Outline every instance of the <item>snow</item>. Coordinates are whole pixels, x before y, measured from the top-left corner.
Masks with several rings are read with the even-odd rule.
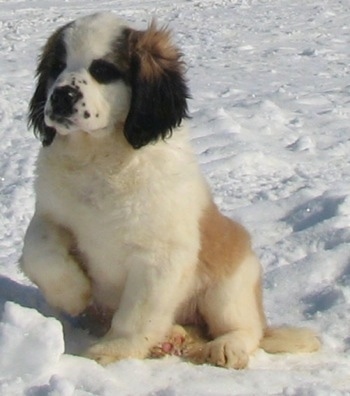
[[[87,1],[77,0],[0,0],[0,132],[1,136],[0,153],[0,392],[1,396],[140,395],[164,396],[187,395],[195,396],[262,395],[309,396],[350,394],[350,143],[349,130],[350,108],[350,4],[348,0],[203,0]],[[26,128],[26,111],[34,85],[33,77],[37,55],[47,36],[60,25],[78,17],[99,10],[112,10],[138,27],[145,27],[153,16],[162,24],[168,24],[174,31],[174,38],[184,52],[193,99],[190,103],[192,142],[203,170],[212,187],[216,201],[225,214],[244,223],[252,234],[255,247],[264,268],[265,305],[269,321],[277,325],[287,323],[315,328],[321,335],[324,346],[320,352],[308,355],[269,355],[260,350],[253,356],[246,371],[233,371],[204,365],[196,366],[171,357],[160,360],[123,360],[104,368],[77,355],[89,337],[75,322],[48,307],[37,289],[21,273],[18,264],[24,233],[33,211],[34,200],[32,187],[35,160],[40,144]]]

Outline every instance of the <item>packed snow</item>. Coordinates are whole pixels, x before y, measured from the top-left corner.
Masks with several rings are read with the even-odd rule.
[[[350,395],[350,36],[350,2],[346,0],[172,0],[119,1],[107,0],[0,0],[0,184],[1,188],[0,257],[0,395],[52,396],[89,395],[219,396],[238,395]],[[103,367],[78,355],[89,335],[75,321],[56,312],[46,304],[37,288],[21,272],[18,265],[24,233],[34,209],[33,183],[35,159],[40,145],[26,126],[27,105],[34,88],[34,72],[38,53],[48,35],[59,26],[73,19],[100,10],[112,10],[137,27],[144,28],[154,16],[160,25],[168,25],[173,31],[174,39],[183,51],[188,68],[188,78],[193,98],[190,102],[192,142],[202,168],[213,190],[217,204],[225,214],[242,222],[252,233],[254,244],[264,269],[265,306],[269,322],[277,325],[290,324],[314,328],[321,336],[323,347],[320,352],[306,355],[269,355],[260,350],[252,357],[248,369],[241,371],[227,370],[206,365],[196,366],[173,357],[156,360],[125,360]]]

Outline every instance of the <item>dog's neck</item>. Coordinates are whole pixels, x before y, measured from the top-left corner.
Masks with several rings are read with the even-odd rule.
[[[134,153],[134,149],[128,144],[121,131],[121,125],[118,130],[108,133],[104,131],[99,134],[99,131],[94,132],[94,134],[81,131],[75,131],[68,135],[61,135],[57,133],[54,141],[50,147],[43,149],[51,151],[50,155],[54,155],[55,151],[59,155],[65,157],[65,161],[71,162],[77,165],[83,166],[86,164],[97,161],[101,159],[106,160],[109,156],[113,161],[118,159],[118,163],[127,161],[133,157]]]
[[[72,170],[79,171],[86,167],[93,169],[97,173],[101,172],[105,175],[115,175],[121,172],[127,167],[131,173],[131,168],[135,168],[138,173],[140,168],[148,167],[155,170],[155,175],[158,169],[162,169],[162,173],[174,174],[174,168],[180,168],[184,163],[191,164],[191,168],[197,169],[197,163],[192,148],[189,143],[187,128],[182,126],[175,131],[173,135],[164,141],[160,139],[158,142],[151,143],[139,149],[135,149],[126,141],[121,125],[120,129],[114,131],[109,134],[104,134],[100,136],[92,135],[85,132],[75,132],[69,135],[62,136],[57,133],[55,139],[51,145],[42,149],[41,156],[45,156],[45,163],[53,166],[57,163],[64,163],[67,171]]]

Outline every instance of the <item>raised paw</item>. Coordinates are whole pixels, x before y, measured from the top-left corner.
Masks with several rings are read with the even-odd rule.
[[[42,288],[46,299],[50,305],[72,316],[76,316],[83,312],[90,303],[91,299],[91,285],[89,279],[82,276],[76,279],[67,277],[66,279],[59,279],[54,285],[50,285],[50,288]]]

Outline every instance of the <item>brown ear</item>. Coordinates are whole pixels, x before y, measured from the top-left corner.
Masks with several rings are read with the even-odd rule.
[[[132,93],[130,108],[125,124],[124,133],[127,140],[135,149],[140,148],[151,142],[155,142],[160,138],[164,139],[171,135],[173,129],[180,125],[182,119],[188,116],[187,100],[190,95],[184,77],[184,65],[181,59],[182,55],[176,47],[171,43],[169,30],[163,29],[157,29],[153,22],[146,31],[126,30],[129,71],[129,77]]]
[[[64,26],[58,30],[49,38],[40,55],[36,73],[37,79],[37,85],[29,106],[28,123],[28,127],[33,127],[35,135],[39,137],[42,142],[43,146],[47,146],[51,144],[54,138],[56,133],[55,129],[47,126],[44,121],[44,108],[47,98],[47,93],[49,81],[54,81],[64,66],[66,54],[62,33],[66,26]]]

